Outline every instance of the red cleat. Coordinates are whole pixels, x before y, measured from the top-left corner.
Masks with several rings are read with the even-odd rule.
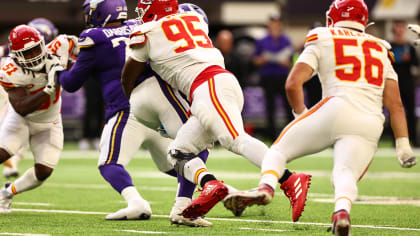
[[[303,211],[306,204],[307,196],[308,189],[310,185],[311,176],[303,173],[298,174],[294,173],[288,178],[288,180],[282,183],[280,187],[284,192],[285,195],[289,198],[292,209],[292,217],[294,222],[298,221]]]
[[[204,185],[203,189],[200,195],[196,198],[183,210],[182,215],[186,218],[193,218],[200,217],[204,215],[220,201],[226,197],[228,193],[228,188],[224,185],[222,181],[217,180],[213,180],[208,182]]]
[[[334,213],[332,217],[332,231],[333,235],[338,236],[346,236],[350,235],[350,225],[351,227],[350,219],[349,215],[347,211],[343,209],[344,210],[340,210]]]
[[[260,205],[265,205],[269,204],[272,200],[274,196],[274,189],[270,186],[266,184],[261,184],[256,188],[252,189],[248,191],[236,192],[231,194],[225,199],[224,204],[225,207],[233,212],[236,216],[240,216],[247,206],[251,206],[255,204]]]

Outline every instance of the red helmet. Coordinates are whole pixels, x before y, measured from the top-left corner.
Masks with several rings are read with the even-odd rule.
[[[10,52],[12,53],[12,57],[16,59],[19,64],[23,67],[30,70],[36,71],[40,71],[44,67],[45,61],[47,55],[44,40],[42,35],[34,28],[30,26],[26,25],[19,25],[12,29],[9,36],[8,40],[8,44]]]
[[[152,21],[158,20],[163,17],[176,13],[177,13],[178,9],[178,0],[139,0],[136,10],[139,15],[139,19],[144,23]]]
[[[366,27],[368,19],[368,8],[363,0],[334,0],[331,4],[329,10],[326,12],[327,24],[328,27],[333,27],[337,26],[353,28],[359,30],[364,31]]]

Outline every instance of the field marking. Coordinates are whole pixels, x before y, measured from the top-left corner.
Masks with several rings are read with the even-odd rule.
[[[327,227],[331,226],[331,223],[304,222],[279,221],[265,220],[241,219],[219,218],[207,217],[205,218],[209,220],[224,221],[240,222],[255,223],[261,223],[284,224],[306,225],[319,226],[323,226],[321,227],[327,226]],[[78,211],[60,210],[56,210],[34,209],[23,209],[19,208],[17,209],[13,208],[12,211],[19,212],[28,212],[51,213],[75,214],[98,215],[106,215],[111,213],[103,212]],[[361,228],[380,229],[389,230],[412,231],[419,231],[420,233],[420,228],[412,228],[396,227],[388,226],[366,225],[352,225],[353,228]],[[169,218],[169,215],[152,215],[152,217],[161,218]]]
[[[13,205],[25,205],[40,206],[52,206],[55,204],[45,203],[40,203],[24,202],[13,202]]]
[[[60,158],[65,159],[98,159],[99,155],[99,151],[95,150],[79,151],[81,150],[63,150]],[[227,159],[236,158],[243,158],[238,155],[226,150],[222,148],[216,148],[210,150],[210,157],[213,158]],[[374,158],[395,158],[396,153],[394,148],[378,148]],[[333,154],[333,150],[330,148],[321,152],[310,155],[307,157],[326,158],[332,158]],[[135,153],[135,158],[144,159],[152,158],[149,152],[144,150],[140,150]],[[32,152],[26,151],[23,156],[30,158],[33,158]],[[414,148],[413,150],[416,156],[420,156],[420,148]]]
[[[270,229],[256,228],[252,228],[242,227],[238,229],[245,230],[250,230],[259,231],[274,232],[286,232],[291,230],[274,229]]]
[[[23,233],[12,233],[4,232],[0,232],[0,235],[4,235],[19,236],[52,236],[48,234],[39,234]]]
[[[420,199],[400,199],[391,198],[387,199],[359,199],[353,202],[354,204],[373,205],[410,205],[419,206],[420,208]],[[316,198],[314,199],[310,199],[310,201],[318,202],[323,203],[333,203],[336,201],[333,199],[326,199]]]
[[[125,232],[135,233],[144,234],[167,234],[167,232],[150,231],[145,231],[129,230],[116,230],[114,231]]]

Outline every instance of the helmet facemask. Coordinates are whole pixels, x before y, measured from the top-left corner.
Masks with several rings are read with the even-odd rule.
[[[18,50],[11,50],[11,52],[16,59],[17,61],[23,68],[34,71],[38,71],[42,70],[45,64],[45,62],[47,54],[43,37],[38,43],[30,42],[30,45],[23,48],[24,49]],[[30,55],[35,54],[35,57]]]

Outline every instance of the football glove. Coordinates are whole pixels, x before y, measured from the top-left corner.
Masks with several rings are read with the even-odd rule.
[[[59,85],[58,82],[58,74],[57,72],[65,70],[65,69],[60,63],[58,56],[51,54],[50,53],[47,57],[46,63],[47,79],[47,84],[43,91],[49,95],[52,95],[56,90]]]
[[[416,24],[409,24],[407,27],[419,37],[420,37],[420,26]],[[416,39],[418,40],[414,40],[414,44],[415,46],[419,46],[420,44],[420,39]]]
[[[396,146],[397,158],[401,167],[405,168],[409,168],[417,164],[417,159],[414,155],[409,143],[409,139],[406,137],[396,138]]]
[[[292,113],[295,119],[297,119],[301,116],[307,112],[308,112],[308,110],[306,106],[305,106],[304,110],[300,113],[299,114],[295,113],[295,112],[292,108]]]

